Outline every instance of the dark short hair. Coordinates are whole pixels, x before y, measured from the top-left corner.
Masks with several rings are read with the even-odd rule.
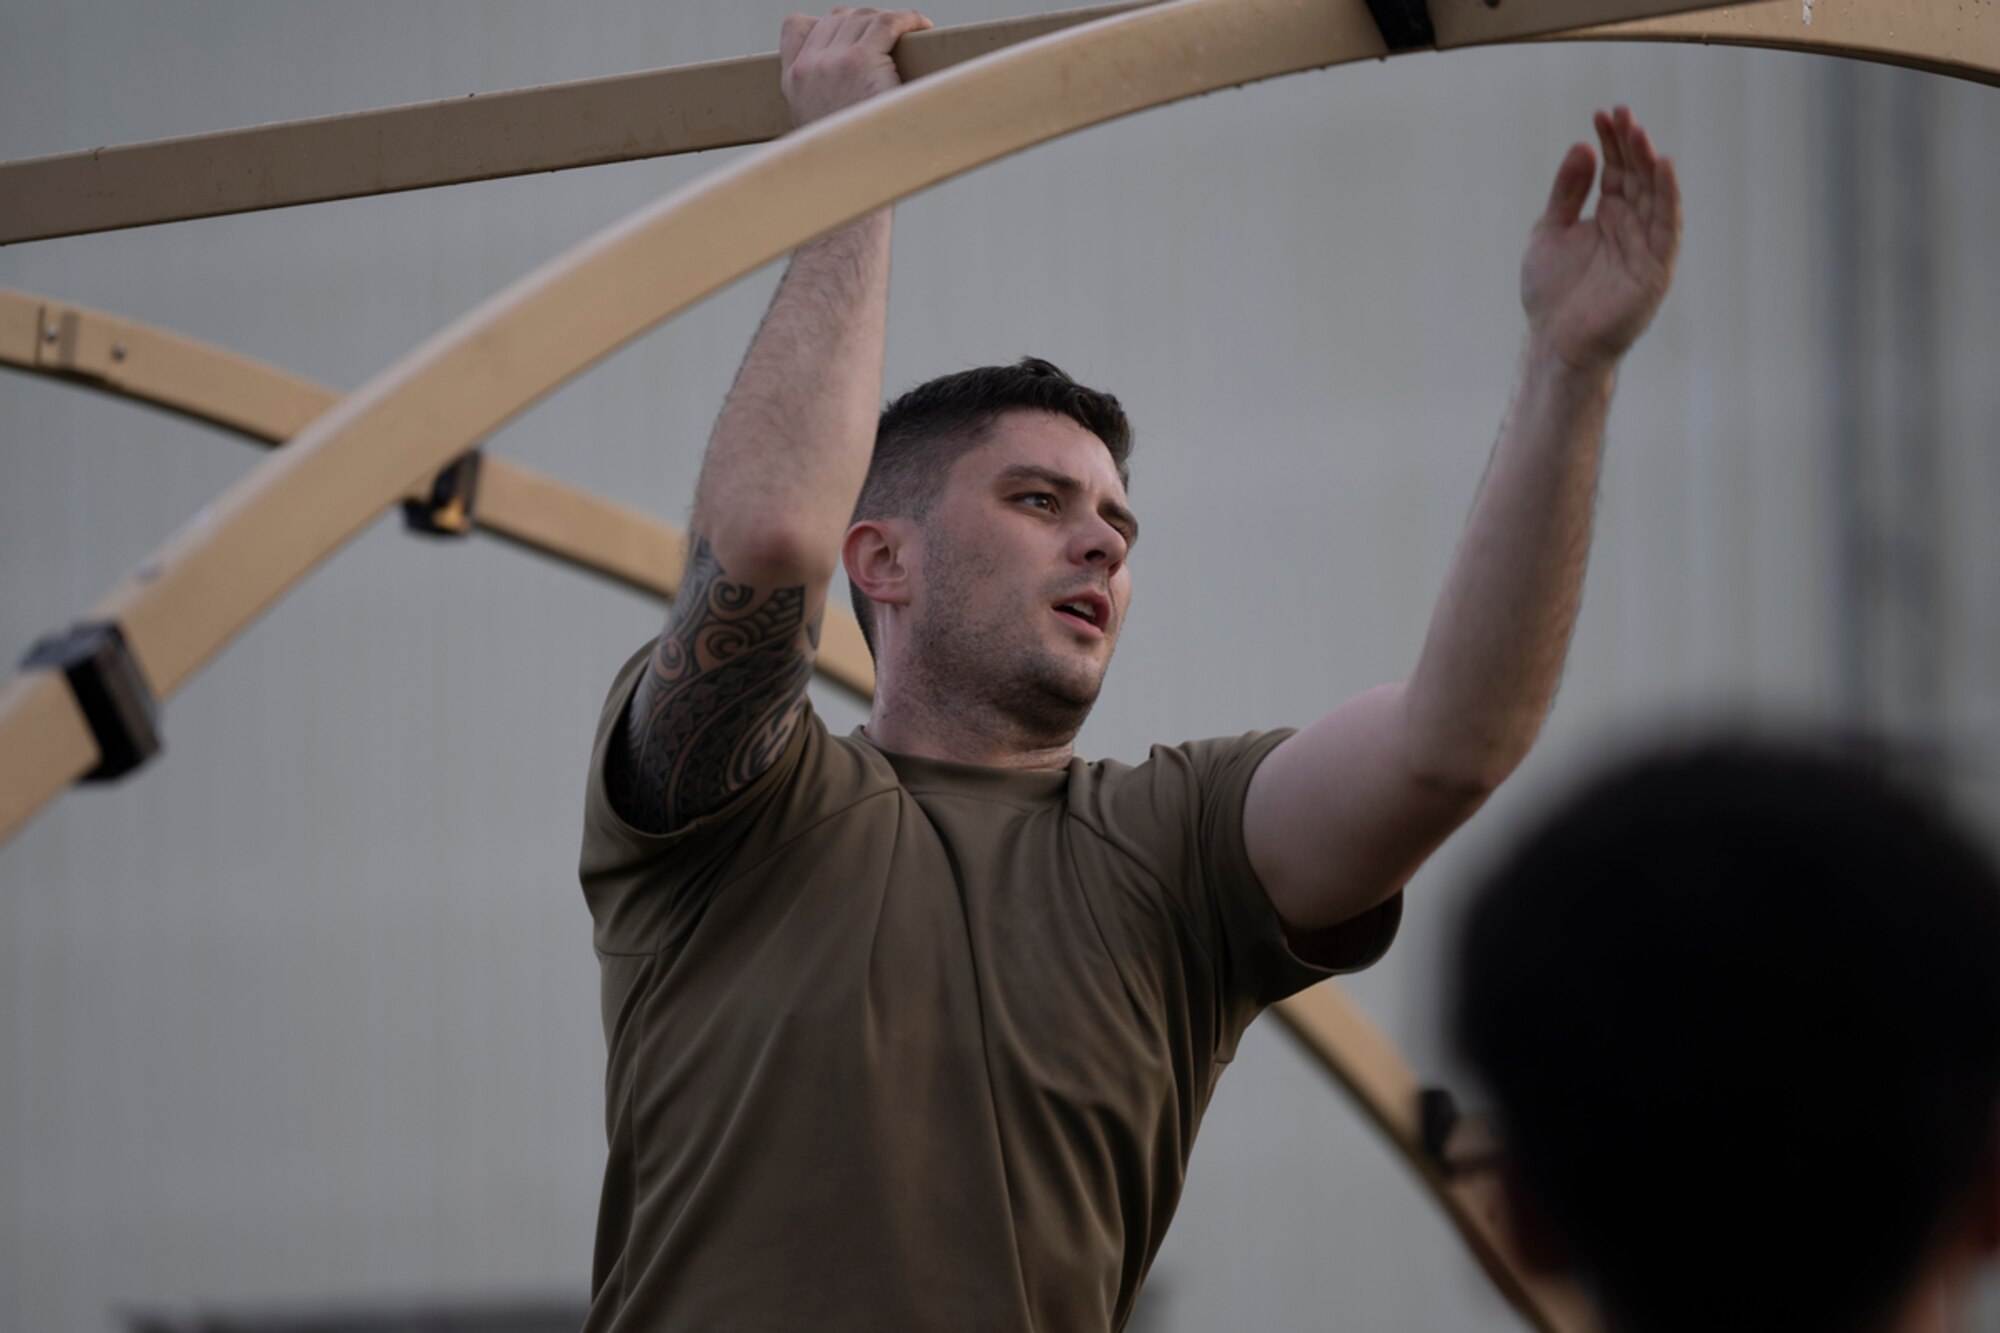
[[[1496,1101],[1517,1185],[1623,1325],[1647,1333],[1673,1328],[1862,1330],[1891,1313],[1992,1156],[2000,1089],[2000,880],[1979,846],[1948,818],[1941,800],[1890,780],[1882,763],[1799,742],[1715,741],[1629,761],[1564,804],[1489,875],[1464,921],[1451,1021],[1455,1043]]]
[[[1051,362],[1025,356],[1013,365],[978,367],[934,378],[907,391],[887,405],[880,417],[870,467],[851,521],[897,517],[924,518],[932,507],[954,462],[981,442],[999,415],[1019,409],[1063,415],[1096,435],[1109,450],[1122,484],[1129,484],[1128,461],[1132,442],[1129,422],[1116,396],[1080,384]],[[873,654],[872,603],[856,588],[850,589],[855,613]]]

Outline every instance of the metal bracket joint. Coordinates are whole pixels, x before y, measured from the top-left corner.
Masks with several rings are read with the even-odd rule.
[[[435,477],[429,496],[423,499],[404,499],[402,507],[406,525],[410,531],[433,536],[460,537],[468,535],[474,526],[481,455],[477,448],[459,457]]]

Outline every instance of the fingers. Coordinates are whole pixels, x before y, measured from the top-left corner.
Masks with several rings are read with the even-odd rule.
[[[828,27],[833,31],[826,44],[830,47],[867,45],[867,35],[879,11],[867,7],[855,8],[842,7],[836,22],[830,15]]]
[[[854,11],[848,6],[837,6],[830,10],[825,17],[815,22],[801,55],[816,54],[834,45],[846,19]]]
[[[1626,168],[1623,140],[1616,116],[1621,115],[1630,116],[1621,106],[1614,113],[1596,112],[1593,119],[1604,161],[1601,189],[1604,198],[1623,197]]]
[[[1635,122],[1631,122],[1626,137],[1628,160],[1632,169],[1626,192],[1633,205],[1638,224],[1650,230],[1662,205],[1660,181],[1660,160],[1645,130]]]
[[[833,47],[858,45],[884,54],[906,33],[931,28],[932,22],[916,10],[881,10],[870,7],[836,6],[817,22],[807,15],[794,15],[785,20],[784,35],[789,41],[795,25],[801,26],[806,34],[794,56],[807,52],[816,53]],[[781,44],[781,56],[786,52]]]
[[[819,21],[806,14],[795,13],[787,17],[782,23],[780,49],[781,66],[787,70],[793,65]]]
[[[1657,161],[1657,156],[1647,131],[1630,117],[1628,112],[1624,140],[1627,152],[1628,165],[1636,172],[1642,181],[1651,184]]]
[[[1672,161],[1657,152],[1648,133],[1622,105],[1614,110],[1611,120],[1624,169],[1617,194],[1630,209],[1631,223],[1648,251],[1660,261],[1670,266],[1677,251],[1682,226],[1680,189]],[[1607,181],[1606,195],[1613,194]]]
[[[1632,120],[1629,133],[1630,154],[1642,183],[1639,197],[1639,216],[1651,231],[1667,238],[1677,239],[1681,229],[1681,199],[1677,177],[1671,159],[1659,154],[1645,129]],[[1653,248],[1658,250],[1662,247],[1656,242]]]
[[[1577,222],[1596,176],[1597,158],[1588,145],[1578,142],[1569,149],[1556,174],[1545,214],[1545,221],[1554,225],[1569,226]]]
[[[927,30],[934,26],[930,19],[913,9],[880,12],[871,26],[870,40],[879,42],[885,51],[891,49],[904,36],[912,32]]]
[[[1656,173],[1656,186],[1658,201],[1650,226],[1649,243],[1654,252],[1670,265],[1676,257],[1682,231],[1682,215],[1681,194],[1674,163],[1670,157],[1660,157]]]
[[[932,27],[930,21],[917,11],[838,6],[819,18],[797,13],[784,21],[781,34],[781,84],[796,125],[804,125],[899,85],[901,79],[891,52],[903,35]]]

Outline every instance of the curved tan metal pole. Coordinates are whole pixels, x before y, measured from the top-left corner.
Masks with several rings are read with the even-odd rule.
[[[0,362],[176,412],[266,444],[279,444],[337,400],[335,392],[250,358],[120,317],[0,289]],[[1416,1171],[1503,1295],[1534,1325],[1551,1333],[1580,1333],[1592,1327],[1587,1308],[1572,1288],[1532,1276],[1515,1258],[1499,1221],[1490,1174],[1448,1179],[1424,1148],[1418,1113],[1420,1083],[1401,1055],[1337,984],[1329,982],[1277,1005],[1278,1015]],[[664,523],[495,458],[483,462],[475,522],[581,569],[607,576],[670,599],[677,590],[683,535]],[[95,751],[58,678],[39,672],[11,682],[6,690],[20,692],[27,755],[67,737],[83,741],[72,762],[94,763]],[[852,615],[835,610],[819,658],[823,673],[865,699],[873,691],[872,666]],[[829,669],[829,656],[845,652],[846,664]]]
[[[276,444],[290,438],[339,398],[332,390],[280,370],[181,335],[86,308],[0,288],[0,364],[73,380],[95,389],[168,410],[262,441]]]
[[[0,163],[0,244],[81,234],[679,154],[766,141],[789,131],[789,117],[777,87],[777,56],[762,55]],[[1596,24],[1589,0],[1530,0],[1557,29],[1550,40],[1641,40],[1735,45],[1846,57],[1909,67],[2000,86],[2000,19],[1989,0],[1953,5],[1930,0],[1765,0],[1699,14]],[[1159,0],[1126,0],[1114,4],[916,33],[899,45],[896,58],[906,78],[914,80],[1018,42]],[[1440,21],[1439,50],[1514,39],[1519,35],[1513,16],[1481,9]]]
[[[99,764],[100,750],[64,677],[48,671],[21,674],[0,687],[0,832],[0,842],[74,782]]]
[[[1076,129],[1188,96],[1295,71],[1387,54],[1362,0],[1174,0],[1056,33],[973,61],[812,125],[607,230],[475,310],[325,414],[202,513],[95,608],[90,618],[119,624],[141,675],[162,701],[270,603],[389,504],[562,382],[660,321],[824,230],[963,171]],[[1523,36],[1546,33],[1550,19],[1639,17],[1694,7],[1685,0],[1552,0],[1489,11],[1482,0],[1439,0],[1435,18],[1441,40],[1455,32],[1494,40],[1503,21]],[[0,713],[0,754],[6,751],[8,716]]]
[[[0,288],[0,364],[59,377],[94,389],[171,411],[274,446],[290,439],[340,399],[335,391],[274,367],[162,329],[91,309]],[[555,480],[526,467],[490,455],[483,458],[472,526],[670,601],[677,591],[684,554],[681,530],[636,510]],[[865,700],[873,693],[873,664],[851,612],[830,606],[818,658],[819,673]],[[431,493],[427,477],[406,490],[403,498],[420,499]]]
[[[1517,1256],[1503,1218],[1497,1173],[1489,1170],[1448,1177],[1424,1146],[1420,1121],[1420,1081],[1394,1046],[1339,985],[1328,981],[1278,1004],[1274,1009],[1299,1041],[1348,1091],[1363,1112],[1418,1175],[1425,1189],[1437,1200],[1484,1271],[1517,1312],[1542,1333],[1587,1333],[1600,1327],[1586,1298],[1572,1285],[1531,1270]]]
[[[318,419],[202,514],[101,602],[89,618],[118,622],[142,677],[161,701],[276,597],[379,512],[550,389],[653,324],[821,230],[930,183],[1059,133],[1142,106],[1286,67],[1284,42],[1300,38],[1298,5],[1278,31],[1280,44],[1216,66],[1213,85],[1193,76],[1176,52],[1211,37],[1231,51],[1218,27],[1234,14],[1251,19],[1257,6],[1232,0],[1186,0],[1134,16],[1152,21],[1134,34],[1125,18],[1080,28],[907,87],[814,125],[612,228],[488,302]],[[90,769],[95,753],[75,710],[51,709],[47,672],[10,694],[0,724],[0,838],[6,838],[61,787]],[[1343,27],[1316,36],[1327,61],[1382,53],[1372,25],[1356,0]],[[1156,73],[1146,80],[1117,79],[1121,49]]]

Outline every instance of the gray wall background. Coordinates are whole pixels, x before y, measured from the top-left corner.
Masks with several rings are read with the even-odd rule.
[[[1513,784],[1420,875],[1399,948],[1352,988],[1430,1079],[1453,1077],[1438,1034],[1444,950],[1470,875],[1544,799],[1611,743],[1710,716],[1870,718],[1952,750],[1979,816],[2000,814],[2000,460],[1997,95],[1991,90],[1765,52],[1557,46],[1406,58],[1221,94],[1072,137],[923,195],[900,210],[887,387],[1032,350],[1123,396],[1141,430],[1132,500],[1146,522],[1134,619],[1082,750],[1134,759],[1151,743],[1301,721],[1410,665],[1506,397],[1519,339],[1516,259],[1559,157],[1597,106],[1629,101],[1682,166],[1689,224],[1678,290],[1627,366],[1614,415],[1595,563],[1565,689],[1543,744]],[[427,545],[385,519],[308,580],[167,707],[165,758],[117,788],[70,793],[0,852],[0,1329],[106,1329],[129,1310],[583,1294],[603,1143],[594,962],[574,871],[585,750],[609,675],[659,624],[657,606],[488,541]],[[526,4],[0,2],[0,157],[10,158],[772,49],[783,1]],[[351,388],[517,275],[730,155],[714,154],[0,250],[0,284],[125,313]],[[1508,1329],[1514,1325],[1410,1179],[1272,1025],[1258,1025],[1215,1103],[1144,1311],[1149,1329]],[[145,410],[14,374],[0,376],[0,654],[14,662],[257,461],[241,442]],[[776,271],[726,291],[553,396],[491,442],[493,451],[682,522],[708,428]],[[934,0],[940,24],[1035,11],[1033,0]],[[827,691],[820,707],[843,730],[861,711]]]

